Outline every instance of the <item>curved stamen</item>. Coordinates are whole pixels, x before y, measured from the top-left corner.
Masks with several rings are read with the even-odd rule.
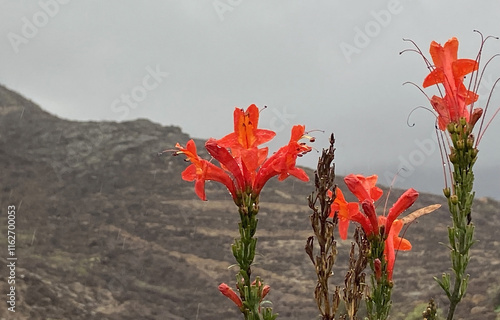
[[[438,117],[431,108],[424,106],[418,106],[411,110],[407,118],[407,125],[410,127],[414,127],[415,125],[415,123],[411,124],[409,122],[410,118],[413,113],[414,112],[418,109],[423,109],[430,112],[435,118],[437,122],[438,118]]]
[[[500,78],[498,78],[494,83],[491,90],[490,91],[484,111],[482,116],[481,123],[478,134],[478,137],[476,143],[476,148],[485,133],[485,132],[493,120],[499,112],[500,111],[500,107],[495,111],[493,115],[487,123],[483,131],[482,129],[486,112],[490,103],[492,95],[495,89],[497,84],[500,82]]]
[[[444,185],[446,189],[447,187],[448,189],[448,177],[452,178],[451,166],[449,158],[447,155],[446,149],[445,138],[443,131],[442,132],[436,124],[435,129],[436,135],[440,152],[441,162],[443,170]],[[448,169],[448,175],[446,171],[446,170],[446,166]],[[449,140],[448,143],[449,145]]]

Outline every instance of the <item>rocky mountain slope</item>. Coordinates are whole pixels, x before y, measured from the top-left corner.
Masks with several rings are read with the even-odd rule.
[[[76,122],[59,119],[17,94],[0,86],[0,200],[2,213],[0,217],[0,285],[4,302],[8,298],[7,206],[16,206],[16,313],[8,312],[6,303],[0,303],[0,319],[241,319],[236,309],[216,288],[221,282],[234,283],[233,259],[229,245],[237,234],[237,216],[234,205],[224,189],[215,184],[207,184],[208,202],[202,202],[195,195],[191,184],[181,180],[180,173],[187,165],[180,157],[157,156],[157,152],[188,140],[189,136],[177,127],[166,127],[144,120],[120,123],[106,122]],[[305,240],[311,235],[306,197],[313,189],[312,184],[290,179],[281,184],[274,180],[266,186],[261,196],[258,255],[254,271],[272,286],[270,297],[281,319],[318,319],[313,297],[315,278],[313,268],[304,250]],[[433,278],[449,268],[447,252],[441,242],[447,242],[446,229],[449,217],[445,206],[410,226],[406,234],[414,246],[412,251],[398,254],[396,262],[393,319],[402,319],[420,303],[433,296],[441,307],[447,304]],[[457,319],[497,319],[496,309],[500,304],[500,240],[495,236],[500,224],[499,203],[489,199],[477,199],[473,214],[478,241],[474,248],[469,270],[472,278],[465,301],[460,305]],[[339,241],[340,254],[333,283],[341,286],[349,242]],[[422,194],[414,208],[444,202],[443,196]],[[400,194],[401,190],[392,190],[389,205]],[[197,141],[202,155],[202,141]]]

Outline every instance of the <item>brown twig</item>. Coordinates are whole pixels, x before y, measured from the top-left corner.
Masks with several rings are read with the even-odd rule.
[[[338,220],[336,213],[333,213],[332,220],[327,219],[331,217],[331,205],[335,198],[335,189],[334,180],[335,176],[334,167],[334,137],[332,133],[330,140],[330,145],[328,149],[324,149],[322,155],[319,159],[317,169],[315,173],[315,190],[308,198],[309,206],[313,212],[310,217],[312,227],[315,236],[312,236],[307,239],[305,250],[314,265],[317,276],[317,284],[315,290],[315,299],[323,320],[334,320],[340,301],[340,295],[338,286],[332,296],[329,292],[328,282],[331,275],[337,254],[336,243],[333,232]],[[316,238],[318,243],[319,251],[317,255],[314,254],[314,238]]]

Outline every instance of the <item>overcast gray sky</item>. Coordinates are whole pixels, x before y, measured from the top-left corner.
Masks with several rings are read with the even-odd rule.
[[[122,121],[143,118],[165,125],[177,125],[195,138],[221,137],[232,130],[232,113],[235,106],[245,108],[252,103],[269,107],[261,115],[261,127],[277,130],[278,136],[270,148],[275,149],[287,141],[292,124],[305,124],[307,129],[321,129],[327,133],[316,132],[315,148],[325,147],[330,132],[335,132],[337,173],[379,174],[381,183],[387,185],[398,170],[404,168],[394,185],[398,187],[413,187],[417,190],[439,192],[443,186],[442,171],[434,131],[434,117],[420,108],[409,117],[414,127],[407,126],[407,118],[415,107],[428,105],[426,98],[413,86],[401,86],[406,80],[421,84],[428,71],[419,55],[408,53],[399,56],[400,51],[412,46],[402,38],[412,38],[426,54],[432,40],[442,43],[455,35],[460,41],[459,58],[475,58],[481,39],[473,30],[478,29],[486,35],[500,36],[500,2],[491,0],[478,2],[450,0],[328,1],[261,1],[239,0],[177,1],[79,1],[61,0],[15,1],[0,0],[0,82],[34,101],[47,111],[66,119]],[[482,140],[476,170],[478,195],[500,198],[500,119],[496,119]],[[484,85],[480,89],[479,105],[484,106],[491,85],[500,75],[500,60],[485,71]],[[485,58],[500,52],[500,41],[490,41],[485,48]],[[300,164],[314,167],[318,154],[312,153],[300,160]],[[500,90],[490,108],[490,115],[500,104]]]

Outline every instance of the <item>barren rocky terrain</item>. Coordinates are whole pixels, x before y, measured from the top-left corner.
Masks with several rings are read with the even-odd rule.
[[[190,137],[178,127],[167,127],[145,120],[120,123],[108,122],[75,122],[56,118],[16,93],[0,86],[0,202],[1,206],[0,227],[0,287],[3,301],[7,300],[9,272],[7,268],[7,206],[16,205],[16,313],[8,312],[6,303],[0,303],[0,319],[106,319],[110,320],[143,319],[241,319],[236,309],[216,288],[221,282],[234,283],[235,270],[230,268],[234,261],[229,246],[237,233],[238,214],[226,191],[216,184],[207,184],[208,202],[201,202],[194,193],[192,184],[181,180],[180,175],[186,164],[181,157],[157,156],[157,152],[187,141]],[[306,196],[314,190],[312,184],[290,179],[282,183],[273,180],[263,189],[258,232],[258,255],[254,269],[272,288],[269,297],[281,319],[318,319],[313,295],[315,276],[311,263],[304,251],[305,241],[311,234]],[[440,307],[446,307],[446,301],[432,277],[449,270],[449,259],[446,247],[449,218],[443,196],[423,193],[413,208],[440,203],[442,208],[412,224],[405,235],[413,244],[412,251],[399,253],[396,262],[393,319],[402,319],[418,305],[433,297]],[[478,241],[474,246],[469,271],[472,279],[465,300],[459,307],[457,319],[496,319],[500,301],[500,240],[497,236],[500,225],[500,204],[488,198],[478,198],[472,214]],[[339,254],[333,285],[342,285],[349,241],[338,241]],[[402,190],[392,190],[389,205],[401,194]],[[203,141],[196,141],[203,156]],[[337,176],[337,183],[342,186],[342,178]],[[434,183],[441,183],[439,176]]]

